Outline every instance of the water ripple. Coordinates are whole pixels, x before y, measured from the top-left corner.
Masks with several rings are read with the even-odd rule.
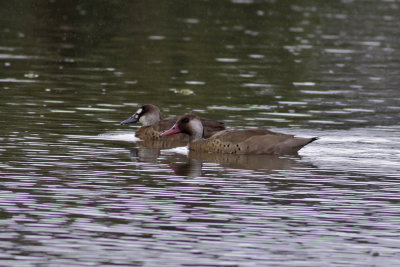
[[[0,58],[2,67],[2,113],[0,139],[0,212],[1,266],[48,266],[116,265],[129,266],[347,266],[399,266],[399,167],[400,157],[398,75],[400,66],[399,57],[397,14],[399,7],[392,1],[354,1],[298,3],[286,6],[278,1],[234,1],[222,5],[212,1],[191,2],[190,13],[181,13],[178,2],[156,5],[150,2],[119,5],[114,3],[88,4],[59,9],[58,2],[29,9],[12,0],[2,14],[4,25]],[[300,136],[317,136],[321,138],[291,156],[204,154],[194,153],[186,147],[167,148],[139,140],[133,133],[140,125],[133,125],[130,130],[119,125],[126,107],[134,111],[143,103],[157,104],[165,116],[193,112],[225,122],[228,127],[243,128],[257,127]],[[49,14],[61,16],[51,16],[55,23],[48,23]],[[78,27],[83,20],[86,27]]]

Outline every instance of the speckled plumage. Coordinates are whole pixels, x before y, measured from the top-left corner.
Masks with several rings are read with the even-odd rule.
[[[197,116],[190,114],[188,114],[181,117],[176,123],[170,131],[186,133],[190,136],[198,136],[195,138],[190,138],[189,149],[193,151],[218,153],[239,154],[290,154],[295,153],[304,146],[316,140],[318,138],[307,138],[295,137],[292,135],[284,134],[261,129],[229,130],[221,131],[207,139],[198,138],[199,134],[194,131],[201,123]],[[172,132],[166,131],[167,135]]]

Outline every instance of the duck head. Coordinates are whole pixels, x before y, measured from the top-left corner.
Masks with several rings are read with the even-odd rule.
[[[190,138],[190,141],[194,141],[202,138],[204,133],[204,129],[200,119],[195,115],[191,114],[188,114],[181,116],[171,129],[168,130],[161,134],[161,136],[168,136],[180,133],[188,134]]]
[[[146,104],[142,106],[141,106],[131,117],[126,120],[123,121],[119,124],[123,125],[131,123],[135,123],[139,122],[144,126],[149,126],[158,123],[161,119],[161,113],[158,107],[154,105],[150,104]]]

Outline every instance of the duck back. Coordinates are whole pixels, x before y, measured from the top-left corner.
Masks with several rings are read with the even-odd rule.
[[[235,154],[288,154],[295,153],[305,145],[315,140],[312,138],[299,138],[292,135],[283,134],[261,129],[247,129],[245,130],[227,130],[217,133],[208,139],[203,139],[191,142],[190,145],[190,150],[194,151]]]

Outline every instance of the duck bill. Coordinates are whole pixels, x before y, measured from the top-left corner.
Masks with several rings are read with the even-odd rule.
[[[133,123],[137,123],[139,121],[137,117],[137,115],[136,117],[135,115],[121,122],[120,125],[123,125]]]
[[[168,136],[176,134],[181,133],[181,131],[177,125],[176,123],[172,128],[162,133],[160,136]]]

